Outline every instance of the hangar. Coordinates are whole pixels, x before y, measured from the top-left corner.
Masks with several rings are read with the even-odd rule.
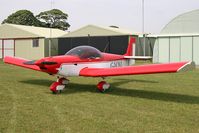
[[[112,53],[117,54],[124,54],[126,51],[128,45],[129,39],[130,35],[131,36],[135,37],[137,41],[136,42],[135,55],[143,55],[143,47],[140,42],[139,36],[142,34],[134,31],[131,31],[114,26],[109,26],[111,27],[92,25],[88,25],[81,28],[67,34],[66,34],[61,38],[59,38],[58,45],[59,43],[58,50],[58,54],[61,55],[65,54],[68,51],[72,48],[81,45],[89,45],[95,47],[101,51],[104,52]],[[152,49],[150,47],[146,47],[147,51],[148,51],[148,55],[152,55]]]
[[[154,48],[153,57],[153,62],[156,63],[179,62],[177,61],[195,61],[196,64],[199,65],[199,23],[198,25],[199,19],[199,10],[193,10],[195,11],[188,12],[180,15],[175,18],[166,25],[162,30],[160,35],[150,35],[147,37],[157,37]]]
[[[19,25],[11,24],[2,24],[0,27],[0,58],[4,58],[6,56],[13,56],[25,58],[30,59],[38,59],[44,57],[49,56],[49,44],[51,40],[51,55],[57,55],[57,51],[58,41],[57,37],[63,36],[63,35],[67,33],[63,31],[62,30],[49,28],[45,28],[30,26]],[[49,42],[49,38],[55,38],[50,40]]]

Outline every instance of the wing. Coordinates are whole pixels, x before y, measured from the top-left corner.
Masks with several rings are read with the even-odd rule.
[[[36,70],[37,71],[41,71],[39,67],[35,65],[28,65],[23,63],[26,62],[30,61],[25,59],[13,57],[7,56],[4,58],[4,62],[6,63],[15,65],[30,69]]]
[[[98,77],[116,76],[123,75],[131,75],[146,74],[163,73],[172,73],[177,72],[190,70],[195,68],[195,63],[193,62],[181,62],[177,63],[161,64],[159,64],[144,65],[138,66],[129,66],[125,67],[109,68],[83,68],[80,72],[80,76]]]

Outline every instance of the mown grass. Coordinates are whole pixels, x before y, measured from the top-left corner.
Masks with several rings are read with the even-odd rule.
[[[96,78],[86,78],[82,77],[76,78],[70,78],[70,83],[62,94],[54,95],[49,91],[49,85],[57,79],[44,73],[37,72],[5,64],[0,61],[0,132],[18,132],[22,133],[31,132],[70,132],[74,133],[81,132],[89,133],[97,132],[99,133],[106,132],[110,133],[115,132],[156,132],[181,133],[185,132],[194,133],[199,132],[199,70],[195,70],[191,72],[172,74],[164,74],[115,77],[106,78],[111,85],[111,89],[104,93],[99,93],[96,88],[96,84],[102,79]]]

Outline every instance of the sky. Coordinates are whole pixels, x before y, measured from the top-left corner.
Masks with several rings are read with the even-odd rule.
[[[71,26],[68,31],[73,31],[86,25],[91,24],[103,26],[107,26],[114,25],[124,29],[126,29],[137,32],[143,32],[142,19],[142,0],[0,0],[0,23],[11,14],[18,10],[25,9],[29,10],[36,15],[43,11],[49,10],[53,8],[59,9],[68,14],[68,21]],[[160,33],[161,29],[170,21],[177,16],[183,13],[194,10],[199,9],[199,0],[144,0],[144,32],[147,33],[156,33],[154,34]]]

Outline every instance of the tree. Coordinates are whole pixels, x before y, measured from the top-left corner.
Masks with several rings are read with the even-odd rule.
[[[27,10],[20,10],[8,16],[8,18],[3,21],[2,24],[6,23],[17,24],[23,25],[36,26],[40,26],[43,24],[37,19],[36,18],[31,11]]]
[[[48,11],[42,12],[38,15],[35,17],[42,22],[43,22],[44,26],[48,27],[57,28],[63,30],[67,30],[70,26],[68,22],[67,21],[68,15],[57,9],[53,9]]]

